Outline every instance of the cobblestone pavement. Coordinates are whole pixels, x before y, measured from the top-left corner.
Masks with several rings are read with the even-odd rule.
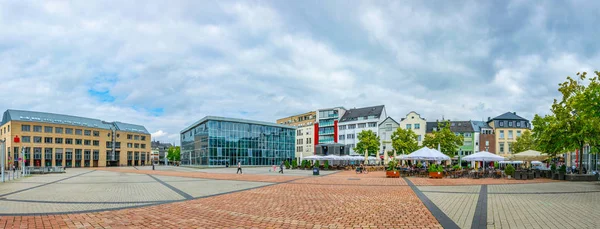
[[[297,171],[292,175],[283,175],[258,171],[254,174],[239,175],[188,168],[171,168],[165,170],[130,168],[105,168],[96,170],[72,169],[66,174],[36,176],[0,185],[0,224],[0,228],[223,228],[439,228],[443,227],[483,228],[598,228],[600,193],[600,184],[589,182],[578,183],[564,182],[555,182],[545,179],[530,181],[518,181],[499,179],[446,179],[436,180],[425,178],[393,179],[384,177],[383,171],[364,174],[346,171],[313,177],[310,171]],[[13,215],[19,213],[50,213],[41,215]],[[71,211],[65,215],[56,213]]]

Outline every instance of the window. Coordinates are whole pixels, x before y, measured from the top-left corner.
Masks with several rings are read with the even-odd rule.
[[[358,128],[365,128],[366,127],[366,123],[359,123],[358,126]]]
[[[27,143],[29,143],[31,141],[31,137],[29,136],[22,136],[22,142]]]
[[[133,144],[131,143],[127,143],[127,147],[129,148],[133,148]]]
[[[45,151],[45,155],[44,159],[47,160],[52,160],[52,153],[53,149],[51,148],[46,148],[44,149]]]
[[[99,150],[94,150],[93,153],[93,160],[99,160]]]
[[[416,123],[418,124],[414,124],[414,129],[420,129],[420,124]]]
[[[489,146],[489,141],[486,141],[485,144],[485,146]]]
[[[516,122],[516,127],[521,127],[521,122],[519,121]]]
[[[144,141],[146,140],[146,136],[141,136],[141,140]]]
[[[98,140],[94,140],[93,142],[93,146],[99,146],[99,141]]]
[[[518,130],[516,132],[516,137],[520,137],[521,136],[521,132],[522,131]]]
[[[377,122],[369,122],[368,125],[368,127],[377,127]]]
[[[406,124],[406,129],[411,129],[411,124]]]
[[[34,136],[34,143],[41,143],[42,141],[42,137],[38,136]]]
[[[345,140],[345,135],[341,135],[337,137],[339,138],[337,139],[341,140]]]
[[[498,145],[500,145],[500,152],[503,153],[504,151],[504,142],[502,142]]]
[[[504,126],[504,121],[499,121],[499,126],[502,127]]]
[[[78,135],[82,135],[82,129],[75,129],[75,134]]]
[[[51,145],[52,141],[52,137],[45,137],[44,139],[44,143],[50,143]]]
[[[143,149],[147,148],[146,147],[146,144],[142,144],[139,146]],[[302,140],[301,138],[300,140]]]
[[[72,149],[66,149],[65,152],[66,156],[66,160],[70,161],[71,159],[72,161]]]
[[[30,131],[30,125],[21,125],[21,131],[28,132]]]
[[[511,127],[513,126],[513,121],[508,121],[508,126]]]
[[[139,140],[140,138],[140,136],[139,135],[135,135],[134,138],[134,140]]]
[[[91,150],[85,150],[84,153],[84,160],[90,160],[91,158]]]
[[[93,136],[98,137],[100,135],[99,132],[100,131],[93,131]]]
[[[471,141],[464,141],[464,145],[463,143],[464,146],[469,146],[473,145],[473,142]]]
[[[84,145],[91,145],[91,140],[84,140]]]
[[[32,130],[35,132],[42,132],[42,126],[33,126],[34,129]]]
[[[91,136],[91,130],[84,130],[84,135],[87,136]]]
[[[341,125],[337,127],[339,128],[337,129],[341,130],[345,130],[346,129],[346,125]]]
[[[65,144],[73,144],[73,139],[71,138],[65,138]]]
[[[75,149],[75,160],[81,160],[82,158],[82,149]]]
[[[58,144],[62,144],[63,142],[63,138],[55,138],[55,143]]]
[[[472,133],[464,133],[464,137],[471,137],[472,135]]]
[[[348,127],[348,129],[355,129],[356,127],[356,125],[354,124],[349,124]]]
[[[55,128],[55,133],[60,134],[64,133],[63,132],[63,128],[61,127],[55,127],[54,130]]]
[[[353,134],[347,134],[347,139],[354,139],[355,135]]]
[[[307,138],[306,141],[307,144],[312,144],[312,138]]]
[[[82,145],[82,139],[75,139],[75,144],[78,145]]]
[[[63,156],[63,150],[62,148],[59,148],[55,149],[55,156],[56,160],[62,160]]]
[[[134,148],[139,148],[139,143],[135,143],[134,146]]]
[[[503,139],[504,139],[504,130],[500,130],[500,137],[498,138]]]
[[[127,135],[127,139],[132,139],[133,137],[133,135],[129,134]]]
[[[41,159],[42,152],[42,148],[36,147],[34,149],[34,159]]]
[[[297,130],[297,134],[296,135],[298,136],[302,136],[302,131],[301,130]]]
[[[508,142],[507,152],[511,153],[509,152],[511,152],[511,147],[512,143],[510,142]]]
[[[73,129],[71,128],[65,128],[65,133],[68,134],[73,134]]]
[[[510,130],[508,132],[508,139],[513,139],[513,132],[514,131]]]
[[[53,131],[53,127],[49,126],[45,126],[44,128],[44,132],[47,133],[52,133]]]

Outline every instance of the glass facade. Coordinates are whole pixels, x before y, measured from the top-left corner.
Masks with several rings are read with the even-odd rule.
[[[206,119],[181,133],[181,163],[184,165],[195,165],[215,167],[220,167],[228,164],[232,166],[236,165],[238,161],[245,165],[278,165],[285,160],[292,160],[295,156],[295,139],[296,129],[293,127],[285,127],[278,125],[269,125],[234,119],[230,121],[226,119],[213,120],[205,118]]]

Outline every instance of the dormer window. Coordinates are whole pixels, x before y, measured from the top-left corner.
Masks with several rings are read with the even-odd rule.
[[[504,121],[499,121],[499,126],[502,127],[504,126]]]
[[[513,126],[513,122],[511,121],[509,121],[508,124],[509,127],[512,127]]]
[[[521,127],[521,122],[520,121],[516,123],[517,128],[518,127]]]

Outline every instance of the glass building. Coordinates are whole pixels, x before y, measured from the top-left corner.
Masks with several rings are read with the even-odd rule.
[[[229,118],[208,116],[181,131],[181,163],[184,165],[196,165],[214,167],[221,167],[226,165],[235,166],[239,160],[244,165],[278,165],[285,160],[292,160],[295,155],[295,127],[271,123]]]

